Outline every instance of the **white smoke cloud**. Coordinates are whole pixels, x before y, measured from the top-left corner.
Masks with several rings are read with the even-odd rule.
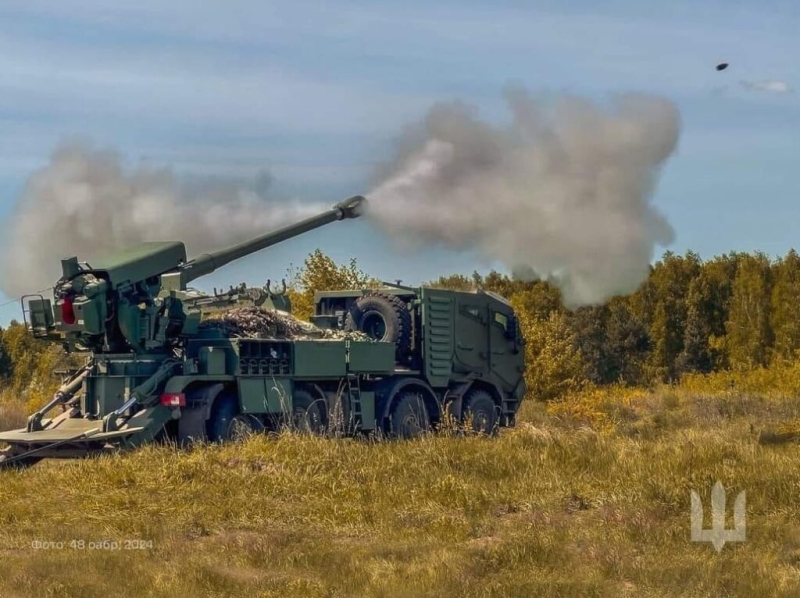
[[[743,88],[749,91],[766,92],[782,94],[792,93],[793,91],[790,85],[786,81],[780,80],[767,80],[763,81],[741,81],[740,84]]]
[[[54,153],[49,164],[30,177],[13,213],[5,224],[3,256],[0,266],[0,285],[6,294],[16,296],[48,287],[60,276],[60,260],[76,255],[82,260],[90,261],[108,252],[143,241],[160,240],[184,240],[190,256],[227,246],[312,214],[326,207],[268,199],[270,177],[264,172],[250,181],[221,178],[180,179],[170,170],[145,167],[126,169],[119,155],[112,151],[95,149],[79,142],[60,146]]]
[[[569,306],[598,303],[614,295],[633,292],[646,277],[656,245],[666,246],[674,240],[672,227],[650,202],[662,167],[677,146],[681,120],[676,106],[666,99],[636,94],[616,96],[608,109],[574,97],[561,97],[552,102],[539,102],[523,90],[510,90],[506,96],[513,119],[506,127],[480,120],[475,108],[459,103],[437,105],[400,139],[395,159],[380,170],[378,186],[369,194],[371,218],[408,248],[416,243],[445,245],[456,250],[475,250],[506,265],[513,272],[537,273],[556,280]]]

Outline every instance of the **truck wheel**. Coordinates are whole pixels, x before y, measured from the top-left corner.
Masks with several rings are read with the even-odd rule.
[[[345,330],[352,331],[359,331],[378,341],[395,342],[397,359],[401,361],[405,360],[410,350],[411,316],[404,302],[395,296],[376,292],[372,292],[357,299],[352,305],[345,321]]]
[[[393,406],[390,417],[390,431],[392,436],[404,439],[412,439],[418,437],[430,430],[430,418],[421,393],[413,391],[409,391],[400,395]]]
[[[233,396],[222,396],[215,401],[207,425],[207,437],[212,442],[223,442],[240,440],[251,434],[262,432],[264,427],[260,421],[252,415],[239,413],[238,403]]]
[[[316,399],[307,391],[303,389],[295,389],[292,395],[292,422],[293,428],[301,433],[322,435],[325,431],[327,421],[325,405],[323,399]]]
[[[478,389],[469,392],[465,400],[462,412],[462,420],[466,425],[468,430],[479,434],[490,435],[494,434],[497,429],[497,420],[496,405],[490,393],[484,390]]]

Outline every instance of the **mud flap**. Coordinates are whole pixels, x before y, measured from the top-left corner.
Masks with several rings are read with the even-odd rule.
[[[195,442],[202,442],[207,439],[206,428],[206,422],[208,418],[207,409],[203,408],[196,408],[192,409],[186,409],[182,411],[180,421],[179,419],[178,441],[181,445],[188,444]]]

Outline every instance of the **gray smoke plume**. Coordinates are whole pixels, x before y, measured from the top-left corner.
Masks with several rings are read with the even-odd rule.
[[[30,177],[14,212],[4,224],[5,236],[0,275],[0,285],[6,294],[15,296],[50,287],[60,274],[60,260],[75,255],[88,262],[111,251],[143,241],[160,240],[184,240],[190,256],[206,251],[218,249],[261,234],[317,211],[321,207],[268,199],[266,195],[270,185],[270,176],[264,172],[251,181],[223,178],[180,179],[171,170],[142,167],[127,170],[115,152],[73,143],[58,147],[48,165]]]
[[[549,102],[537,101],[522,89],[506,93],[512,119],[508,126],[498,126],[480,119],[475,108],[461,103],[439,104],[401,137],[395,158],[380,171],[368,211],[373,220],[408,247],[416,243],[441,244],[457,250],[473,250],[502,263],[515,274],[556,280],[569,306],[599,303],[611,296],[633,292],[646,277],[656,245],[666,246],[673,241],[673,230],[650,202],[662,167],[677,145],[681,120],[676,106],[666,99],[636,94],[616,96],[607,109],[575,97],[562,97]]]

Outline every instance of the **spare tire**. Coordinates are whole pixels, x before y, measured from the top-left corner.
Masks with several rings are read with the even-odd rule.
[[[351,306],[345,322],[345,330],[352,331],[359,331],[376,340],[396,343],[396,357],[398,361],[403,362],[408,358],[411,342],[411,316],[405,303],[399,297],[378,292],[372,292],[357,299]]]

